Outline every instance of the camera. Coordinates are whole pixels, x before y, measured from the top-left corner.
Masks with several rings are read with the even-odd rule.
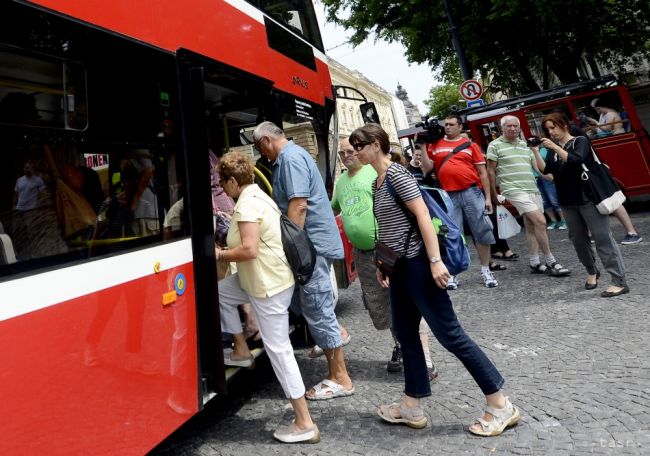
[[[542,144],[542,138],[535,136],[529,137],[526,141],[528,147],[536,147]]]
[[[416,143],[432,143],[437,141],[445,136],[445,131],[443,126],[441,126],[437,118],[434,117],[430,118],[424,118],[423,121],[415,124],[415,127],[419,127],[424,128],[425,132],[421,132],[416,135]]]

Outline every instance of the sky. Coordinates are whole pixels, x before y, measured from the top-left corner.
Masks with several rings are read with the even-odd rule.
[[[405,56],[405,47],[398,43],[388,43],[384,41],[374,42],[373,36],[355,48],[347,44],[342,45],[352,33],[331,23],[326,23],[323,3],[315,0],[314,5],[320,26],[326,54],[348,68],[359,71],[367,78],[394,95],[399,82],[407,92],[409,99],[419,107],[421,114],[425,114],[427,110],[424,100],[428,98],[429,92],[432,87],[439,84],[434,78],[432,71],[428,66],[424,65],[409,64]]]

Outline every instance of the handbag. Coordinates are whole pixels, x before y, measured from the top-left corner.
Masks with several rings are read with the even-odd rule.
[[[391,276],[396,262],[402,256],[396,252],[385,244],[379,241],[377,241],[375,245],[375,264],[378,269],[387,277]]]
[[[226,240],[227,236],[230,226],[230,219],[227,218],[220,213],[215,216],[215,244],[221,247],[227,246]]]
[[[583,170],[581,174],[581,179],[589,185],[594,202],[599,213],[606,215],[610,214],[621,206],[626,198],[612,177],[608,166],[600,161],[592,147],[591,149],[594,161],[588,168],[583,162],[582,166]]]

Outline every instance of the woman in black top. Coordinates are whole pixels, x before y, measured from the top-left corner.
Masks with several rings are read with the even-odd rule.
[[[611,275],[612,285],[601,293],[601,297],[612,297],[630,292],[625,279],[625,271],[622,256],[612,234],[608,216],[600,214],[596,208],[588,183],[582,179],[583,163],[588,167],[595,162],[590,141],[585,137],[575,137],[571,135],[569,120],[563,113],[550,113],[543,118],[543,127],[550,139],[544,138],[542,143],[549,152],[544,161],[540,156],[538,147],[532,148],[540,171],[545,174],[553,174],[559,202],[565,217],[569,230],[569,235],[581,263],[585,266],[588,276],[584,287],[589,290],[596,289],[600,273],[596,267],[595,259],[591,248],[589,234],[590,233],[595,242],[597,252],[607,272]]]
[[[381,405],[378,414],[387,422],[405,424],[414,428],[425,428],[428,422],[420,406],[420,398],[429,396],[431,392],[427,369],[418,330],[421,318],[425,319],[438,341],[461,361],[485,394],[487,405],[485,412],[468,430],[474,434],[488,436],[498,435],[518,422],[521,413],[500,391],[505,381],[496,368],[474,341],[466,335],[457,318],[446,288],[450,275],[440,256],[440,252],[432,221],[415,179],[402,165],[391,163],[388,134],[377,124],[368,124],[352,132],[349,140],[361,163],[372,165],[378,176],[373,187],[375,216],[377,220],[379,241],[401,255],[394,268],[390,280],[377,270],[377,279],[382,287],[389,287],[393,329],[403,351],[405,394],[399,404]],[[399,197],[407,208],[403,211],[394,198]]]

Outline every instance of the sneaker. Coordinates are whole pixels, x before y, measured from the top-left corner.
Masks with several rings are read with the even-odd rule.
[[[448,281],[446,288],[448,290],[456,290],[458,287],[458,281],[457,276],[453,276],[453,274]]]
[[[224,362],[225,366],[232,367],[239,367],[251,369],[254,368],[255,362],[254,358],[252,354],[248,357],[243,359],[233,359],[233,352],[228,353],[224,355]]]
[[[295,422],[287,426],[281,426],[274,432],[273,437],[284,443],[309,443],[314,444],[320,442],[320,433],[315,423],[312,427],[302,430],[298,430],[295,425]]]
[[[546,226],[547,230],[552,230],[557,228],[556,222],[553,221],[549,221]]]
[[[642,237],[640,235],[636,234],[632,234],[628,233],[621,242],[621,244],[626,245],[630,245],[639,243],[642,241]]]
[[[567,229],[567,225],[565,221],[563,220],[556,224],[556,229],[561,230],[565,230]]]
[[[392,356],[387,365],[387,372],[399,372],[403,370],[402,355],[401,349],[397,344],[393,350]]]
[[[488,270],[489,271],[481,271],[481,274],[484,280],[485,286],[488,288],[494,288],[498,286],[498,283],[492,272]]]

